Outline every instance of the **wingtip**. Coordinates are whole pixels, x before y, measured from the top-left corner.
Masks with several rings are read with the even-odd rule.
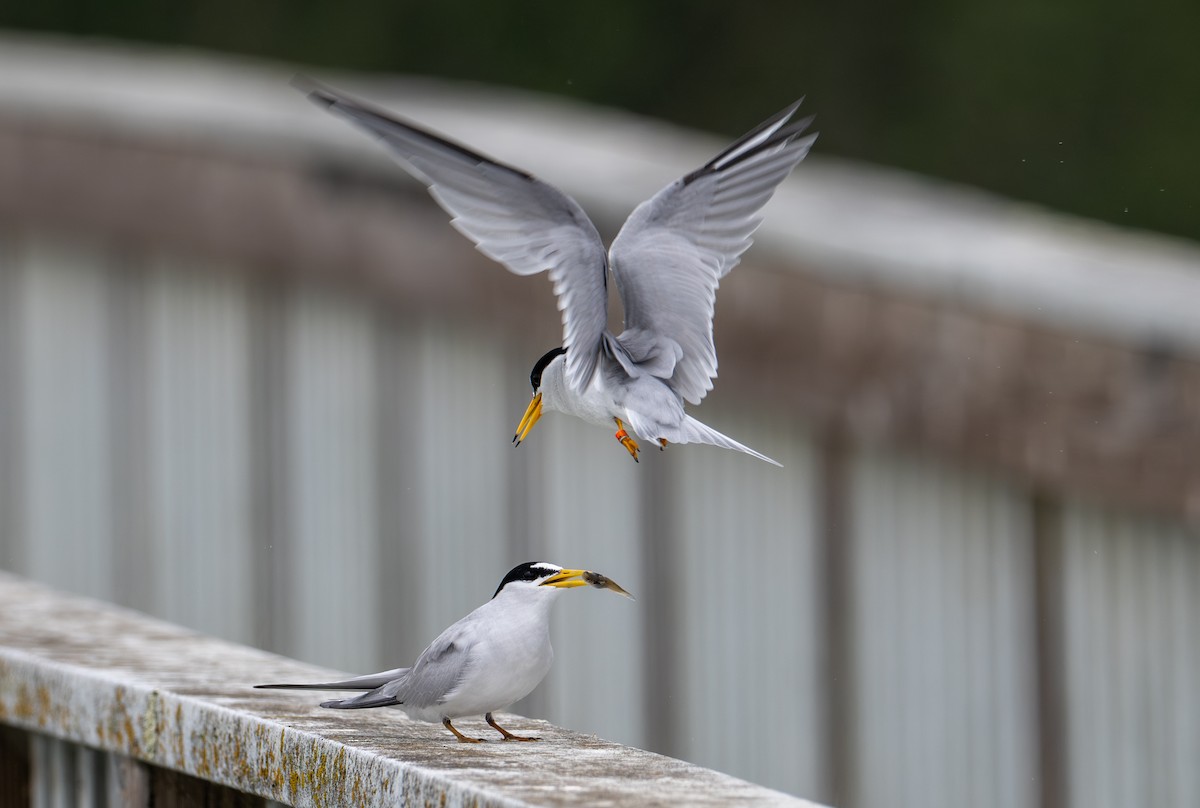
[[[305,94],[308,99],[318,105],[328,108],[338,101],[338,96],[328,88],[305,74],[296,73],[289,82],[290,86]]]
[[[783,468],[783,464],[768,456],[746,447],[744,451],[749,454],[774,466],[779,468]]]

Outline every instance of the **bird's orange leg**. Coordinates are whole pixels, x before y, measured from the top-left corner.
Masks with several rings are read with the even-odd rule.
[[[485,717],[488,724],[501,733],[504,741],[539,741],[541,738],[519,736],[512,733],[497,724],[493,718],[492,714],[488,712]]]
[[[622,422],[619,418],[613,418],[618,428],[614,436],[626,449],[637,463],[638,457],[639,447],[637,442],[631,437],[627,433]]]
[[[484,742],[483,739],[472,738],[464,735],[453,726],[449,718],[447,718],[442,721],[444,727],[453,733],[458,739],[459,743],[479,743]]]
[[[664,450],[667,447],[668,443],[667,439],[663,438],[659,438],[658,441],[660,445],[660,451]]]

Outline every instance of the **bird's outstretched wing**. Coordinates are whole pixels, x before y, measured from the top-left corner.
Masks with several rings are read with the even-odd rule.
[[[759,212],[779,184],[806,155],[818,135],[802,136],[812,117],[788,124],[803,98],[752,130],[702,167],[662,189],[633,212],[612,244],[609,258],[624,308],[626,332],[618,341],[629,342],[634,360],[650,346],[659,353],[677,345],[680,356],[667,383],[685,400],[696,405],[710,390],[718,367],[712,328],[715,294],[720,279],[737,264],[761,221]]]
[[[299,77],[292,82],[314,102],[382,140],[406,170],[426,185],[434,199],[452,216],[452,225],[474,242],[480,251],[518,275],[529,275],[548,270],[562,315],[568,384],[581,391],[592,378],[607,323],[607,256],[596,228],[577,203],[561,191],[523,171],[501,163],[345,95]]]

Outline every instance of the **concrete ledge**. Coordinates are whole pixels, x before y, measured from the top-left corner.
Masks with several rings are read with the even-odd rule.
[[[59,592],[0,572],[0,723],[120,754],[257,795],[297,805],[432,805],[455,806],[586,805],[813,805],[805,801],[690,764],[518,716],[503,721],[517,732],[541,735],[541,744],[457,744],[440,726],[411,721],[395,710],[340,712],[319,709],[313,694],[265,693],[249,687],[258,681],[320,679],[334,673],[275,655],[211,638],[111,605]]]

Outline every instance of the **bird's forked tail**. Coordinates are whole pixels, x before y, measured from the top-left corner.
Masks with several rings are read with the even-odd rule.
[[[739,451],[753,456],[779,467],[783,467],[780,463],[769,457],[734,440],[686,414],[681,428],[685,438],[679,443],[702,443]]]

